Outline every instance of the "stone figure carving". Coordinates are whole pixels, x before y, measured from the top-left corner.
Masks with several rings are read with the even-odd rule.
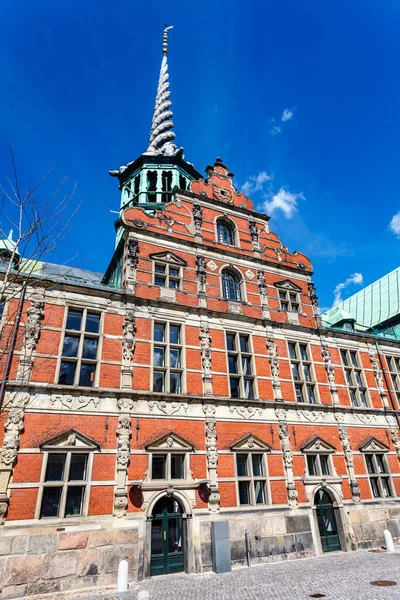
[[[205,320],[202,320],[200,324],[200,338],[201,354],[203,374],[204,390],[204,395],[212,395],[212,386],[211,363],[212,352],[211,347],[211,337],[208,324]]]
[[[391,438],[395,448],[396,454],[399,460],[400,460],[400,440],[398,434],[398,429],[393,426],[390,428]]]
[[[318,299],[316,292],[315,284],[311,281],[309,281],[307,285],[308,285],[308,289],[311,303],[314,308],[317,312],[319,310]]]
[[[274,391],[275,398],[278,402],[282,400],[282,395],[280,382],[279,377],[279,362],[278,357],[277,346],[272,336],[268,337],[268,335],[266,341],[268,353],[268,359],[270,364],[272,383]]]
[[[298,493],[294,482],[293,469],[293,454],[290,441],[290,437],[287,423],[285,422],[279,421],[278,428],[283,460],[286,476],[286,484],[288,496],[288,502],[291,507],[297,506],[298,500]]]
[[[33,364],[33,359],[32,355],[36,348],[40,336],[41,328],[41,322],[44,317],[44,296],[45,292],[44,288],[38,288],[32,296],[30,306],[27,312],[27,320],[25,327],[24,342],[16,379],[21,382],[30,380]]]
[[[126,285],[129,292],[134,293],[136,284],[136,270],[138,262],[139,246],[138,241],[134,239],[130,238],[127,243],[126,266]]]
[[[353,454],[350,443],[350,439],[345,426],[342,424],[338,425],[339,436],[342,446],[345,460],[349,475],[349,479],[352,496],[354,502],[360,502],[360,489],[355,477]]]
[[[335,380],[335,374],[334,367],[331,360],[331,356],[326,342],[322,342],[321,347],[321,352],[324,362],[330,388],[332,389],[336,389]]]
[[[199,237],[203,236],[202,235],[202,224],[203,220],[202,215],[202,210],[201,205],[194,201],[193,206],[193,216],[195,228],[195,235]]]
[[[254,249],[258,250],[259,248],[259,231],[256,223],[254,219],[253,218],[249,218],[249,229],[252,242]]]
[[[199,288],[199,293],[201,294],[205,294],[206,276],[206,266],[205,259],[202,255],[197,255],[196,258],[196,271],[198,280]]]
[[[208,500],[209,504],[209,510],[216,513],[219,509],[220,496],[218,486],[218,475],[217,471],[218,465],[218,458],[217,437],[216,422],[214,418],[206,418],[205,424],[206,442],[207,465],[209,478],[208,487],[209,496]]]
[[[130,460],[131,419],[129,414],[120,414],[118,422],[118,426],[116,433],[118,441],[117,442],[117,488],[114,495],[114,508],[115,514],[119,519],[125,515],[128,504],[128,497],[126,487],[127,471]]]
[[[265,277],[264,271],[260,270],[257,270],[257,279],[259,291],[263,302],[265,302],[267,290],[266,278]]]
[[[135,344],[135,322],[134,311],[128,310],[125,315],[123,326],[122,356],[124,366],[131,367],[132,363]]]
[[[375,350],[371,347],[369,349],[369,354],[371,363],[374,373],[377,384],[378,389],[381,397],[386,397],[383,380],[383,376],[382,371],[380,367],[379,362],[375,354]]]
[[[138,241],[134,239],[129,239],[128,241],[127,250],[127,254],[128,258],[131,268],[136,269],[138,261],[138,257],[139,247]]]

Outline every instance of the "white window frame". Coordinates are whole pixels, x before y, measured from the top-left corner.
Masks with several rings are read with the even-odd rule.
[[[318,392],[318,388],[314,370],[313,362],[311,356],[310,344],[292,340],[288,340],[288,354],[290,365],[295,397],[295,401],[314,405],[319,403]],[[293,364],[297,365],[297,370],[299,375],[299,379],[295,379],[293,372],[292,365]],[[295,347],[295,358],[291,358],[290,349],[291,344]],[[302,358],[301,347],[305,346],[307,359]],[[300,392],[302,397],[302,401],[298,400],[296,385],[300,387]],[[304,366],[307,368],[310,374],[310,380],[306,379]],[[311,389],[314,397],[314,402],[310,401],[309,389]]]
[[[158,450],[152,450],[149,454],[149,466],[150,480],[154,482],[173,481],[180,482],[188,480],[188,474],[190,471],[190,464],[189,453],[188,451],[176,450],[167,451],[165,448]],[[160,455],[166,456],[166,461],[165,470],[166,478],[153,478],[153,456]],[[171,476],[171,455],[177,455],[184,456],[183,467],[183,478],[173,479]]]
[[[227,364],[228,384],[229,394],[232,398],[230,382],[231,378],[238,381],[239,393],[238,398],[249,399],[257,399],[254,354],[252,344],[252,338],[251,334],[238,331],[234,332],[229,330],[225,332],[225,337]],[[237,357],[236,358],[237,373],[230,373],[229,368],[229,355]],[[246,375],[243,373],[242,362],[242,358],[249,359],[251,375]],[[240,336],[248,337],[248,352],[242,352],[240,344]],[[251,381],[253,396],[251,397],[246,397],[245,392],[245,380]],[[229,335],[233,335],[234,337],[235,350],[228,350],[227,337]]]
[[[306,460],[306,464],[308,477],[312,477],[325,478],[333,476],[333,468],[331,454],[333,453],[327,452],[322,451],[320,452],[305,452]],[[321,459],[321,455],[327,458],[328,473],[326,474],[322,473]],[[316,472],[315,474],[311,474],[309,466],[309,457],[315,460],[315,467]]]
[[[232,248],[239,246],[237,236],[237,227],[234,221],[227,217],[220,217],[220,216],[216,218],[215,225],[216,243],[225,245]],[[220,240],[218,228],[218,224],[223,224],[227,226],[227,227],[231,229],[232,237],[232,244],[227,244],[227,242]]]
[[[60,385],[68,385],[68,387],[88,387],[79,385],[80,374],[82,363],[87,364],[95,365],[92,388],[98,386],[102,347],[104,312],[86,307],[71,305],[67,305],[65,311],[63,327],[60,344],[58,363],[56,371],[56,383]],[[63,362],[73,363],[77,366],[75,368],[74,383],[72,384],[60,383],[61,366]],[[77,357],[63,357],[64,342],[66,336],[79,337]],[[84,341],[85,337],[93,339],[97,339],[97,350],[96,359],[88,359],[82,357]],[[79,330],[67,329],[68,316],[69,310],[82,312],[81,322],[81,326]],[[99,329],[98,333],[85,332],[87,313],[99,315]]]
[[[154,319],[152,326],[152,354],[151,358],[152,370],[152,389],[153,393],[163,394],[180,395],[185,394],[184,363],[184,324],[173,321],[166,321]],[[177,394],[170,392],[170,377],[171,373],[176,373],[180,374],[180,390]],[[154,390],[155,376],[156,372],[164,372],[164,391],[159,391]],[[180,351],[180,367],[170,367],[170,350],[176,349]],[[164,366],[157,366],[154,359],[156,347],[164,347]],[[179,327],[180,333],[180,337],[179,344],[170,343],[170,326]],[[164,342],[159,342],[155,340],[155,327],[156,323],[165,326]]]
[[[400,405],[400,357],[394,356],[386,355],[386,359],[392,383],[392,385],[397,401],[399,407]]]
[[[284,289],[284,288],[277,287],[280,306],[281,311],[288,312],[301,313],[300,306],[301,308],[299,294],[297,291]],[[294,299],[290,298],[294,295]],[[284,305],[288,305],[285,309]]]
[[[368,451],[364,452],[365,459],[365,464],[372,496],[374,498],[395,498],[396,496],[393,484],[390,470],[387,459],[386,452],[382,451],[378,451]],[[385,495],[382,483],[382,479],[386,479],[390,493],[389,495]],[[375,471],[374,473],[370,473],[368,467],[367,456],[371,458]],[[376,457],[378,454],[381,458],[384,465],[385,471],[379,471],[379,465]],[[379,495],[375,495],[373,486],[370,479],[376,480],[377,486],[380,493]]]
[[[153,271],[154,273],[153,284],[158,287],[163,287],[171,289],[177,290],[181,289],[182,277],[182,266],[174,264],[165,261],[159,260],[154,260],[154,264]],[[164,278],[164,286],[156,282],[157,277]],[[178,275],[176,276],[170,274],[170,268],[178,270]],[[156,268],[158,266],[164,268],[164,273],[157,273]],[[177,282],[177,286],[170,286],[170,282]]]
[[[241,507],[254,506],[264,506],[270,504],[268,484],[268,474],[266,452],[261,450],[251,451],[247,449],[236,449],[234,453],[236,489],[237,499],[237,505]],[[240,504],[240,493],[239,486],[240,482],[249,482],[249,504]],[[254,476],[253,471],[252,455],[261,455],[261,463],[263,471],[263,476]],[[237,455],[247,455],[246,461],[246,465],[248,476],[239,476],[238,473]],[[262,481],[263,483],[264,496],[265,502],[263,503],[256,503],[255,492],[255,482]]]
[[[351,349],[345,349],[341,348],[340,351],[341,361],[345,376],[346,387],[347,387],[349,394],[349,398],[352,406],[367,407],[370,405],[367,386],[365,382],[364,372],[358,351]],[[361,386],[357,380],[357,373],[361,382]],[[354,355],[356,364],[352,360]],[[346,358],[344,360],[344,354]],[[363,400],[364,397],[365,403]]]

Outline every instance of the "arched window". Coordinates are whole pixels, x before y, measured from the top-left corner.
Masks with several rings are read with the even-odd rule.
[[[236,301],[241,301],[241,297],[240,282],[239,276],[231,270],[227,269],[222,272],[222,277],[223,297],[226,299]]]
[[[234,245],[234,230],[233,225],[224,220],[219,220],[217,223],[217,241],[222,244],[229,245]]]

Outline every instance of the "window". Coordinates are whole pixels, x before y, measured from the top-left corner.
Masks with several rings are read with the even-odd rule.
[[[179,289],[180,285],[181,275],[181,268],[178,266],[168,264],[164,264],[156,262],[154,266],[154,285],[162,287],[167,287],[173,289]]]
[[[330,476],[331,472],[329,460],[329,455],[325,454],[308,454],[306,456],[308,472],[309,476],[317,477]]]
[[[186,470],[187,454],[170,453],[161,454],[155,453],[151,455],[151,469],[152,479],[155,480],[186,479]]]
[[[236,467],[238,482],[238,496],[240,505],[258,505],[267,503],[266,494],[266,472],[264,455],[256,453],[236,453]]]
[[[299,296],[297,292],[287,290],[279,289],[278,291],[281,311],[290,312],[294,312],[298,313],[300,304],[299,301]]]
[[[365,459],[370,482],[372,493],[375,498],[383,498],[390,497],[394,494],[392,494],[389,471],[386,464],[386,458],[383,453],[365,454]]]
[[[356,351],[346,350],[341,350],[340,352],[343,366],[344,366],[346,382],[348,387],[351,403],[355,406],[368,406],[366,391],[366,386],[365,386],[361,367],[360,366],[358,355]]]
[[[92,312],[87,309],[79,309],[69,308],[65,330],[58,383],[65,385],[74,385],[91,387],[94,385],[98,356],[98,351],[100,335],[100,326],[101,314]]]
[[[4,313],[5,307],[5,303],[6,302],[2,301],[0,303],[0,321],[2,320]]]
[[[313,404],[317,404],[315,380],[313,373],[308,346],[297,342],[288,342],[289,356],[291,364],[291,369],[294,382],[296,401],[301,402],[308,402]]]
[[[227,269],[222,272],[222,279],[223,297],[228,300],[241,302],[241,297],[240,280],[238,275],[233,271]]]
[[[178,394],[182,393],[182,351],[181,328],[179,324],[154,322],[153,343],[153,392]]]
[[[250,335],[235,333],[226,333],[226,342],[228,354],[228,365],[230,389],[230,397],[235,398],[239,398],[254,399],[254,379],[251,350],[250,345]]]
[[[234,229],[232,225],[224,220],[218,220],[217,223],[217,241],[221,244],[234,246]]]
[[[80,516],[84,514],[85,497],[87,489],[89,453],[65,452],[67,453],[46,453],[46,465],[40,511],[40,518],[56,517],[60,518],[69,517]]]
[[[400,358],[394,357],[386,356],[386,358],[393,386],[397,399],[398,403],[400,404]]]

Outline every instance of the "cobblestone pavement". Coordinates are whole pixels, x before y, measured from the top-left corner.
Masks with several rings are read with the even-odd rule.
[[[91,596],[81,600],[257,600],[307,600],[313,594],[324,594],[325,600],[400,600],[400,554],[374,553],[360,551],[356,553],[337,553],[321,557],[260,565],[249,568],[236,569],[230,573],[219,575],[213,573],[189,575],[183,574],[160,576],[135,584],[129,592],[122,594],[111,594]],[[398,586],[386,587],[374,587],[370,582],[376,580],[395,580]]]

